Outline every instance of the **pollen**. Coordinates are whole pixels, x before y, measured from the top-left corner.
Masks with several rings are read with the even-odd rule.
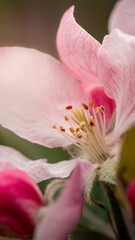
[[[55,124],[51,126],[53,127],[51,128],[56,129],[56,125]]]
[[[79,133],[78,132],[75,136],[79,139],[83,138],[81,137],[83,136]]]
[[[73,108],[72,105],[69,105],[64,108],[67,110],[71,110]]]

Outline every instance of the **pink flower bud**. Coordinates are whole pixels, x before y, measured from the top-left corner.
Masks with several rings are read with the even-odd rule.
[[[130,184],[127,189],[127,194],[129,202],[131,206],[134,217],[135,217],[135,178]]]
[[[0,235],[11,237],[27,237],[32,235],[34,228],[36,218],[38,211],[41,206],[43,206],[43,197],[40,191],[40,190],[36,184],[25,172],[18,170],[8,170],[0,172]]]

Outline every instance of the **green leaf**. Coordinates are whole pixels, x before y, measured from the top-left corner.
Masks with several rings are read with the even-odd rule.
[[[70,234],[70,235],[68,239],[69,240],[85,240],[83,239],[88,240],[92,239],[101,240],[111,240],[113,239],[109,237],[93,230],[88,228],[81,224]]]
[[[135,175],[135,126],[134,126],[127,132],[123,146],[121,154],[121,157],[118,169],[118,175],[122,181],[125,185],[129,184]]]

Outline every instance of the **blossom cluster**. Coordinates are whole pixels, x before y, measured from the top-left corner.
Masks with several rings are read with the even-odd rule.
[[[0,87],[1,91],[0,112],[0,124],[27,140],[50,148],[63,147],[69,152],[71,159],[52,164],[48,163],[46,159],[40,159],[33,161],[29,159],[16,150],[6,146],[0,146],[0,235],[11,237],[29,237],[34,236],[34,240],[55,240],[65,240],[80,221],[84,199],[92,205],[91,193],[96,179],[106,184],[117,185],[116,175],[122,146],[125,134],[135,122],[135,41],[133,23],[128,17],[123,25],[123,15],[126,8],[135,8],[134,0],[123,0],[118,3],[112,13],[109,22],[110,35],[105,36],[101,44],[76,23],[73,15],[74,7],[70,7],[63,15],[57,32],[56,45],[61,62],[50,55],[42,53],[36,50],[19,47],[4,47],[0,49]],[[127,196],[135,216],[135,184],[134,179],[127,189]],[[51,178],[56,178],[48,186],[43,195],[37,183]],[[54,195],[60,188],[64,188],[56,199]]]

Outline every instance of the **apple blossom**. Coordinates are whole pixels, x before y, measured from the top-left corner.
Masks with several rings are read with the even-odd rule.
[[[83,161],[87,160],[91,172],[88,179],[87,194],[88,195],[96,175],[98,175],[100,180],[108,182],[115,183],[115,177],[123,136],[124,134],[135,121],[135,102],[134,98],[135,92],[135,73],[134,69],[135,53],[135,38],[125,34],[118,30],[112,31],[110,35],[105,36],[102,45],[77,24],[73,16],[73,6],[66,11],[61,20],[57,35],[57,48],[63,64],[49,55],[41,53],[35,50],[17,47],[5,48],[1,48],[0,53],[0,87],[1,91],[0,112],[0,121],[3,126],[13,131],[22,137],[48,147],[66,147],[72,144],[74,147],[71,155],[77,154]],[[76,159],[72,159],[71,161],[63,161],[69,175],[75,165]],[[42,170],[42,162],[38,165]],[[36,174],[40,176],[40,171]],[[57,163],[59,167],[61,163]],[[34,173],[37,170],[33,169]],[[57,177],[57,170],[55,176]]]

